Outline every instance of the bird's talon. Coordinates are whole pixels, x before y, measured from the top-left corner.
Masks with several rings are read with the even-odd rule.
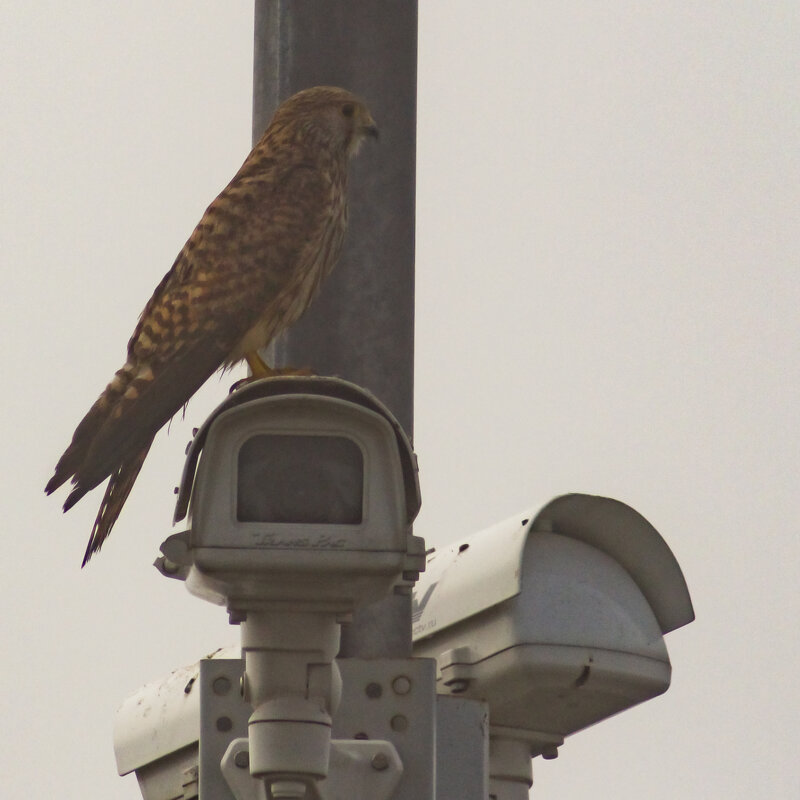
[[[270,373],[267,377],[262,376],[252,375],[243,378],[237,381],[230,387],[229,394],[231,394],[247,385],[256,381],[273,378],[298,376],[299,377],[312,377],[316,374],[309,368],[305,367],[301,368],[284,367],[282,368],[270,368]]]
[[[249,376],[241,379],[237,381],[231,386],[229,390],[229,394],[233,394],[234,392],[256,380],[253,376]]]

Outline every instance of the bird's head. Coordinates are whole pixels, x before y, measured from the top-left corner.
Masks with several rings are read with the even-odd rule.
[[[368,108],[362,100],[348,91],[337,87],[320,86],[304,90],[287,99],[277,110],[270,127],[287,127],[304,138],[312,140],[317,144],[351,156],[355,155],[366,137],[378,138],[378,128]]]

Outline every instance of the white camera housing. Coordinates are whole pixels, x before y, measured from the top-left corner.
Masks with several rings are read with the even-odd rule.
[[[411,535],[411,524],[421,505],[416,460],[404,432],[386,407],[359,386],[335,378],[291,377],[256,382],[234,393],[212,414],[191,443],[178,498],[176,522],[188,516],[188,530],[170,537],[163,545],[162,571],[185,579],[190,592],[239,612],[266,603],[303,603],[345,612],[390,593],[391,588],[424,567],[424,542]]]
[[[662,635],[694,619],[690,597],[679,565],[661,536],[640,514],[622,503],[606,498],[574,494],[558,497],[540,509],[524,512],[429,556],[426,572],[415,588],[414,655],[437,658],[439,691],[485,701],[489,704],[493,747],[499,739],[521,742],[529,755],[554,756],[564,737],[667,690],[672,669]]]

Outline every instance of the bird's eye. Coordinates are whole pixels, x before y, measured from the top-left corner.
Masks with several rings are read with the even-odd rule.
[[[343,105],[341,110],[343,115],[346,117],[352,117],[354,113],[354,105],[349,103]]]

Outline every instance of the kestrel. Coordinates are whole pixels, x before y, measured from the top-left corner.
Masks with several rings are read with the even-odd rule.
[[[78,426],[44,491],[49,494],[70,479],[73,487],[63,506],[65,511],[110,476],[83,560],[84,566],[108,536],[133,485],[156,433],[217,369],[246,359],[255,378],[275,374],[256,353],[306,310],[338,258],[347,223],[346,191],[348,163],[366,137],[377,137],[377,127],[365,104],[348,91],[333,87],[316,87],[299,92],[280,105],[264,134],[226,188],[213,201],[142,312],[127,349],[127,359]]]

